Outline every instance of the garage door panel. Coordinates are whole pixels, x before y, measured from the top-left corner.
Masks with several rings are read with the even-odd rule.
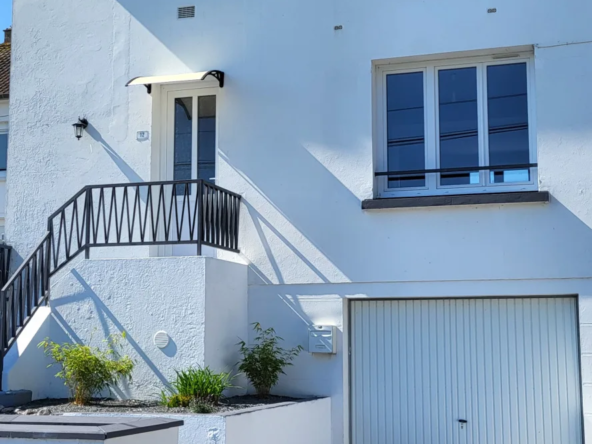
[[[581,443],[581,406],[576,305],[574,298],[526,298],[520,299],[474,299],[375,301],[352,301],[351,343],[352,407],[352,444],[406,443],[479,444],[525,443],[564,444]],[[458,419],[468,420],[463,428]]]

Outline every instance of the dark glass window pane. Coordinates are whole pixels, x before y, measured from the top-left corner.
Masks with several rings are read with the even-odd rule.
[[[190,96],[185,98],[175,98],[174,125],[174,153],[173,176],[174,180],[191,180],[192,152],[192,109],[193,101]],[[176,189],[176,194],[183,194],[185,187],[179,184]]]
[[[8,138],[8,134],[4,133],[0,135],[0,171],[6,171],[7,161]]]
[[[489,166],[502,165],[525,164],[530,163],[529,152],[527,81],[527,67],[526,63],[487,66],[488,127],[489,147]],[[521,182],[530,181],[530,169],[520,170],[491,170],[490,175],[490,181],[496,183]]]
[[[415,72],[417,73],[391,74],[387,76],[387,142],[388,146],[387,157],[388,171],[419,170],[425,169],[425,135],[424,112],[424,95],[423,72]],[[394,176],[389,176],[389,188],[425,187],[425,174],[398,177]]]
[[[216,96],[201,96],[198,100],[198,178],[213,182],[215,181],[215,167],[216,145]]]
[[[455,168],[479,165],[478,120],[477,87],[476,67],[468,68],[438,70],[439,117],[440,139],[440,168]],[[479,172],[460,172],[458,173],[442,173],[440,179],[441,185],[458,185],[479,183]]]

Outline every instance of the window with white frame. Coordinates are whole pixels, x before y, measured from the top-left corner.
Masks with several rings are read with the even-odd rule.
[[[4,122],[0,122],[0,173],[5,172],[6,170],[7,159],[8,139],[8,124]]]
[[[376,175],[379,196],[385,197],[537,190],[537,177],[534,123],[532,59],[530,55],[519,55],[509,59],[499,59],[488,57],[411,64],[379,66],[377,70],[377,157],[378,171]]]

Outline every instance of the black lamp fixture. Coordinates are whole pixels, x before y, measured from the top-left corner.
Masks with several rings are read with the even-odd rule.
[[[75,133],[75,137],[79,140],[81,139],[84,129],[86,129],[88,125],[88,123],[87,119],[83,118],[79,118],[77,122],[73,124],[74,129]]]

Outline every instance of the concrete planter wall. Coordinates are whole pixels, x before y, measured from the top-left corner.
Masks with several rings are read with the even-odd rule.
[[[331,398],[325,398],[307,401],[287,403],[266,406],[214,415],[127,415],[111,414],[107,415],[91,414],[68,414],[68,416],[103,416],[118,417],[122,416],[143,417],[158,417],[181,420],[185,423],[180,429],[179,444],[299,444],[303,443],[312,444],[327,444],[331,442]]]

